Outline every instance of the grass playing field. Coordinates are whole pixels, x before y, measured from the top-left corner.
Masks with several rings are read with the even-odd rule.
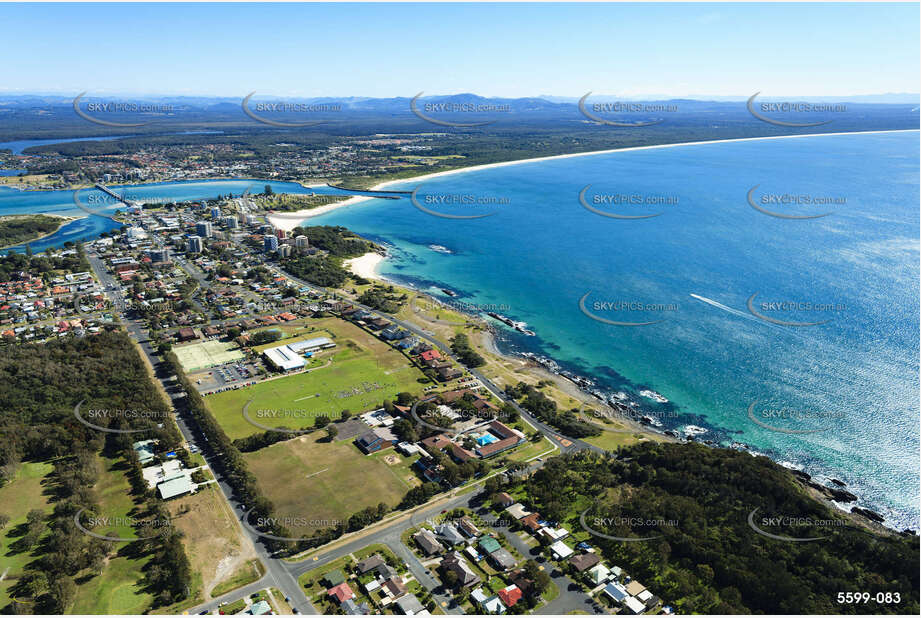
[[[304,521],[293,521],[288,527],[295,537],[308,536],[317,530],[334,525],[335,520],[347,521],[348,517],[363,508],[383,502],[392,507],[399,503],[409,488],[400,469],[392,470],[381,458],[365,456],[349,441],[327,443],[324,432],[308,434],[245,455],[250,470],[257,478],[262,491],[274,503],[276,517],[299,518]]]
[[[216,340],[211,340],[196,344],[174,347],[173,349],[185,372],[190,372],[235,361],[241,360],[245,356],[236,343]]]
[[[149,608],[154,597],[145,591],[142,582],[145,574],[143,570],[148,560],[148,556],[134,557],[119,555],[108,561],[101,574],[78,585],[71,613],[80,614],[142,614]],[[99,516],[114,518],[126,518],[133,514],[135,505],[130,495],[130,485],[125,472],[127,465],[118,460],[100,457],[100,478],[95,487],[100,499]],[[112,526],[105,529],[100,533],[128,538],[136,536],[131,526]],[[116,542],[114,550],[118,551],[126,543]]]
[[[426,377],[400,353],[353,326],[340,321],[337,327],[325,329],[335,335],[337,346],[334,352],[320,355],[320,367],[312,371],[269,380],[255,385],[206,396],[205,401],[230,438],[235,439],[264,431],[245,420],[242,413],[245,405],[251,401],[246,413],[257,423],[272,427],[300,428],[312,426],[317,415],[326,415],[333,419],[339,418],[343,410],[349,410],[353,415],[379,407],[385,399],[393,399],[397,393],[404,391],[419,394],[424,386],[419,380]],[[274,344],[284,344],[289,339]]]
[[[7,592],[16,582],[24,567],[39,555],[34,552],[17,552],[11,547],[20,537],[14,534],[18,527],[26,521],[26,514],[33,509],[39,509],[49,512],[50,508],[44,485],[47,476],[52,470],[51,463],[23,463],[12,480],[0,489],[0,513],[10,517],[10,521],[0,532],[0,575],[5,575],[0,582],[0,609],[12,601]]]

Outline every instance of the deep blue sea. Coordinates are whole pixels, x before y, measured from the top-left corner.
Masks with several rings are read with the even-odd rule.
[[[818,476],[840,478],[866,505],[886,515],[889,525],[919,526],[919,135],[909,132],[702,144],[542,161],[457,174],[390,188],[419,189],[416,202],[427,210],[453,215],[493,214],[469,220],[439,218],[421,211],[409,200],[371,200],[310,220],[310,224],[339,224],[391,245],[392,256],[381,269],[386,277],[435,293],[444,286],[459,293],[455,301],[507,307],[500,312],[529,324],[536,338],[508,332],[504,348],[544,354],[611,391],[624,392],[669,426],[680,430],[691,424],[709,429],[700,439],[743,443]],[[656,322],[645,326],[619,326],[592,320],[579,307],[586,293],[585,308],[597,317],[618,322]],[[829,215],[812,219],[783,219],[762,213],[749,205],[748,192],[757,185],[751,200],[765,211],[794,216]],[[656,217],[629,220],[606,217],[584,208],[578,195],[588,185],[584,198],[588,206],[609,214]],[[751,295],[756,313],[781,322],[825,322],[814,326],[783,326],[758,317],[746,307]],[[664,406],[636,393],[649,388],[670,400]]]
[[[919,527],[919,140],[918,131],[701,144],[533,162],[451,175],[390,188],[419,189],[415,201],[371,199],[310,220],[308,224],[342,225],[391,247],[381,273],[387,277],[454,301],[501,308],[499,312],[527,323],[538,335],[530,338],[505,328],[499,345],[506,351],[530,351],[553,358],[570,371],[593,378],[604,393],[622,393],[669,428],[685,431],[690,425],[706,429],[698,438],[741,443],[819,477],[840,479],[892,527]],[[197,200],[261,189],[266,181],[242,180],[171,183],[126,188],[128,199]],[[39,212],[81,215],[70,191],[25,193],[0,189],[0,214]],[[115,224],[103,217],[89,216],[64,227],[58,234],[33,245],[33,250],[91,238]],[[294,183],[270,182],[275,192],[308,192]],[[669,400],[665,405],[639,393],[652,389]],[[469,220],[437,217],[422,210],[455,216],[490,215]],[[826,216],[808,219],[778,218],[764,212],[788,216]],[[657,216],[641,219],[613,218],[605,215]],[[457,298],[445,297],[440,288],[455,290]],[[84,204],[97,191],[81,191]],[[652,324],[626,326],[601,321]]]

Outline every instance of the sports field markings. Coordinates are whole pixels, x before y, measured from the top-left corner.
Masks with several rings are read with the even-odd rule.
[[[322,396],[318,393],[316,394],[310,395],[296,399],[292,401],[296,402],[312,398],[316,398]]]
[[[320,474],[327,471],[330,468],[327,468],[311,474],[309,474],[304,478],[310,478],[312,477]]]

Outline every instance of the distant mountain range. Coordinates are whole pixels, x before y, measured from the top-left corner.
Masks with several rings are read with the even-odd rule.
[[[420,100],[429,103],[470,103],[508,106],[511,111],[526,112],[555,111],[564,106],[568,108],[579,101],[582,96],[566,96],[546,95],[516,98],[486,97],[470,93],[446,95],[424,95]],[[143,95],[120,93],[90,93],[83,97],[82,102],[122,101],[172,103],[184,108],[214,111],[239,109],[242,99],[249,93],[241,93],[240,97],[220,97],[173,95]],[[337,103],[354,111],[405,111],[414,96],[382,98],[354,96],[340,97],[286,97],[257,93],[253,98],[253,102],[265,101],[294,103],[325,104]],[[759,101],[799,101],[865,104],[903,104],[918,105],[921,101],[919,93],[891,93],[867,95],[818,96],[777,96],[766,92],[759,95]],[[628,102],[667,102],[681,105],[687,111],[691,109],[706,109],[709,104],[735,103],[746,100],[752,95],[726,96],[713,96],[703,95],[677,98],[665,95],[623,96],[593,93],[589,100],[593,103]],[[11,108],[70,105],[76,95],[4,93],[0,92],[0,107]]]

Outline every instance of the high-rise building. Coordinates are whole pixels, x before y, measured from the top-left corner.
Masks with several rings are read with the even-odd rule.
[[[287,238],[287,234],[285,230],[283,229],[278,229],[276,232],[276,237],[280,240]]]
[[[300,235],[295,238],[295,244],[296,248],[301,249],[305,249],[309,248],[309,242],[308,237],[304,235]]]
[[[286,244],[278,246],[277,251],[279,257],[286,258],[291,256],[293,249],[291,245]]]
[[[193,235],[188,238],[188,252],[193,253],[201,253],[203,246],[201,237],[197,235]]]
[[[204,238],[212,237],[212,225],[210,221],[200,221],[196,223],[196,234],[201,237]]]
[[[278,238],[267,234],[264,238],[264,248],[265,252],[269,252],[276,251],[279,245],[278,242]]]
[[[170,252],[168,248],[164,248],[162,249],[153,249],[149,251],[149,257],[153,263],[168,262],[170,261]]]
[[[212,207],[210,211],[211,216],[213,220],[217,220],[221,218],[221,211],[219,207]]]
[[[228,229],[238,229],[238,221],[236,216],[228,216],[224,217],[223,221],[225,225]]]

